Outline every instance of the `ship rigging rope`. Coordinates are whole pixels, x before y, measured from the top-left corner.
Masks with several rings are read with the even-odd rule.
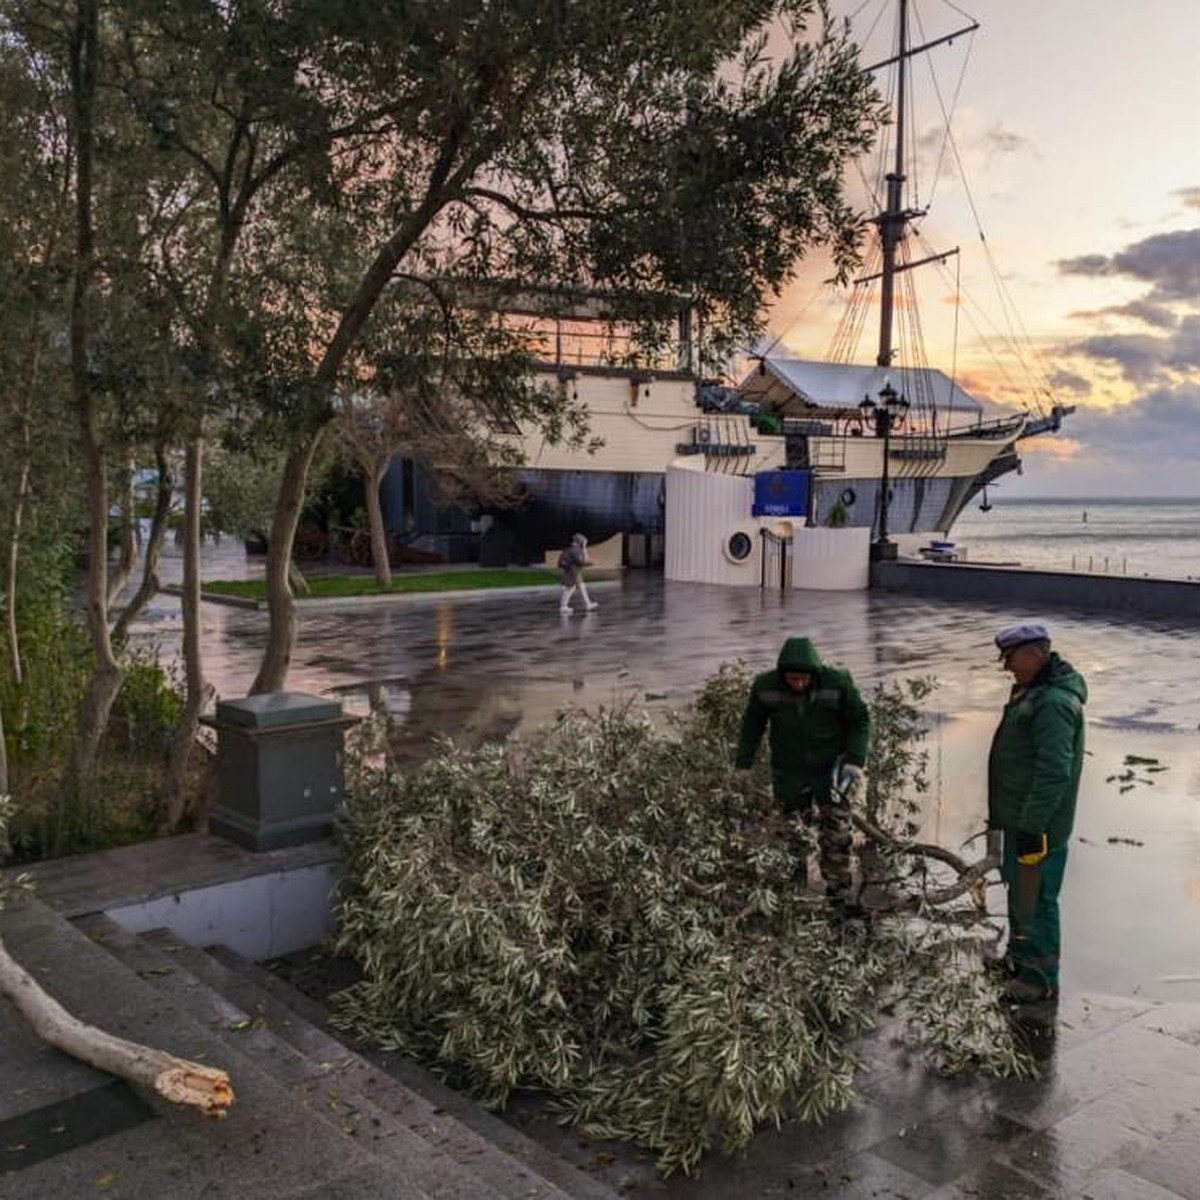
[[[942,169],[948,145],[952,146],[953,117],[958,105],[975,42],[975,36],[973,30],[968,36],[968,41],[949,108],[945,104],[932,56],[926,60],[933,92],[937,100],[943,123],[943,134],[932,178],[929,195],[925,203],[926,208],[932,207],[935,192],[942,175]],[[923,39],[932,40],[926,35],[919,9],[914,8],[918,30]],[[960,10],[954,10],[968,20],[975,20]],[[960,161],[959,166],[960,175],[962,170]]]
[[[1030,377],[1030,388],[1040,416],[1045,414],[1038,397],[1039,391],[1050,392],[1048,384],[1035,379],[1027,357],[1021,350],[1023,346],[1032,348],[1032,341],[1022,320],[1018,309],[998,269],[988,243],[956,140],[950,131],[948,139],[970,211],[975,222],[977,232],[1008,329],[1007,334],[1002,334],[1020,362],[1024,373]]]
[[[1052,400],[1052,390],[1046,377],[1039,364],[1023,352],[1020,342],[996,324],[978,302],[962,291],[960,279],[955,293],[958,297],[956,308],[956,323],[960,312],[964,316],[988,355],[994,368],[1010,389],[1029,395],[1039,415],[1044,415],[1045,409],[1038,396]],[[1015,379],[1013,373],[994,349],[997,340],[1009,353],[1020,369],[1023,380]],[[941,271],[949,287],[953,285],[944,263],[937,263],[937,269]],[[918,239],[926,253],[933,252],[918,233]]]

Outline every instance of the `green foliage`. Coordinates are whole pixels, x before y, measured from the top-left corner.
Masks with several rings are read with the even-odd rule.
[[[63,823],[78,797],[65,771],[76,735],[78,717],[92,662],[87,637],[63,605],[21,609],[20,635],[23,654],[23,675],[19,685],[11,670],[0,671],[0,696],[8,756],[10,787],[21,803],[13,809],[9,833],[17,856],[25,860],[142,840],[154,834],[161,804],[162,762],[183,707],[179,684],[162,668],[154,652],[136,649],[126,656],[124,682],[115,702],[102,756],[93,777],[83,783],[89,800],[103,801],[88,808],[103,815],[97,823]]]
[[[872,1028],[880,1011],[896,1011],[936,1069],[1017,1073],[1024,1068],[998,1004],[954,924],[902,916],[851,924],[837,920],[818,894],[796,886],[798,858],[812,847],[805,829],[773,808],[765,765],[747,781],[731,769],[732,745],[750,682],[745,669],[728,666],[705,686],[695,704],[660,729],[633,710],[565,714],[538,738],[465,752],[444,741],[425,765],[407,776],[390,767],[385,739],[366,742],[354,758],[343,834],[351,889],[342,905],[337,948],[358,958],[364,978],[337,998],[337,1022],[386,1049],[412,1054],[490,1105],[500,1107],[515,1088],[545,1091],[563,1117],[594,1135],[630,1139],[652,1148],[663,1171],[692,1170],[710,1146],[736,1152],[765,1123],[820,1120],[855,1103],[856,1039]],[[900,792],[912,787],[920,762],[898,741],[912,732],[909,710],[886,690],[876,696],[878,726],[885,732],[875,767]]]
[[[0,676],[0,704],[3,708],[4,731],[8,740],[10,771],[18,778],[22,770],[37,772],[66,757],[73,741],[79,705],[91,660],[90,649],[84,632],[51,593],[42,592],[43,603],[23,605],[19,611],[18,632],[22,655],[22,676],[19,684],[7,661],[6,648],[0,650],[6,668]]]
[[[865,815],[879,827],[909,838],[917,832],[913,819],[921,807],[921,798],[929,789],[929,754],[924,745],[927,728],[924,715],[919,706],[935,690],[936,684],[931,676],[877,684],[871,696],[871,744],[867,766],[868,774]]]
[[[395,577],[386,592],[395,594],[555,585],[559,579],[557,572],[536,568],[500,568],[451,571],[425,571]],[[309,582],[309,594],[314,598],[346,597],[380,594],[381,590],[375,578],[364,576],[331,576],[314,576]],[[222,580],[203,583],[204,591],[259,600],[266,598],[265,582],[259,580]],[[595,570],[589,578],[604,578],[603,572]]]
[[[11,856],[12,848],[9,839],[9,828],[15,813],[15,807],[10,796],[0,793],[0,867]],[[0,871],[0,912],[4,909],[8,901],[18,894],[31,890],[31,882],[27,874],[16,874]]]
[[[114,704],[109,727],[109,743],[136,756],[166,756],[175,728],[183,715],[184,705],[181,682],[170,677],[161,665],[156,654],[145,649],[129,651],[124,668],[124,679]]]

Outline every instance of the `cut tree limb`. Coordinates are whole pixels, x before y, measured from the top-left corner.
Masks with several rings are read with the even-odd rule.
[[[235,1098],[227,1072],[175,1057],[165,1052],[119,1038],[76,1019],[56,1001],[11,957],[0,941],[0,994],[9,997],[43,1041],[93,1066],[154,1091],[171,1102],[197,1107],[208,1115],[223,1117]]]
[[[906,841],[894,837],[858,814],[853,814],[851,819],[855,827],[870,840],[896,851],[941,862],[952,868],[958,877],[956,881],[940,888],[877,899],[862,906],[872,912],[896,912],[946,904],[968,893],[978,912],[986,913],[985,877],[1000,865],[1000,856],[990,853],[970,864],[956,854],[936,844]]]

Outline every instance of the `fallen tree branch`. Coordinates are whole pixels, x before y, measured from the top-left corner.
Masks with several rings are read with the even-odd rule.
[[[916,910],[923,907],[944,905],[969,893],[977,910],[986,913],[985,876],[1000,865],[1000,856],[991,853],[972,863],[936,844],[904,841],[889,834],[858,814],[852,814],[853,825],[869,839],[894,851],[938,861],[951,867],[958,877],[956,881],[938,889],[883,898],[860,904],[866,911],[884,913]]]
[[[235,1098],[227,1072],[175,1057],[166,1052],[118,1038],[73,1017],[10,956],[0,941],[0,994],[9,998],[43,1040],[70,1055],[100,1069],[154,1091],[171,1102],[197,1107],[208,1115],[223,1117]]]

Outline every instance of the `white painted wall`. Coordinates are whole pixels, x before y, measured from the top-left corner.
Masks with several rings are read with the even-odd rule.
[[[826,528],[797,526],[793,531],[791,554],[793,588],[820,590],[860,590],[869,587],[869,558],[871,529],[863,527]]]
[[[671,465],[666,472],[664,572],[666,579],[752,587],[761,586],[763,540],[759,531],[765,527],[791,537],[792,588],[820,590],[859,590],[868,587],[870,530],[865,528],[807,528],[801,520],[752,517],[754,477],[707,472],[696,459],[682,459]],[[729,555],[729,540],[736,532],[744,532],[753,544],[750,554],[740,562]]]
[[[183,941],[196,947],[222,943],[254,962],[314,946],[334,931],[332,895],[340,879],[340,866],[335,863],[322,863],[304,868],[261,875],[185,891],[107,910],[107,915],[129,932],[137,933],[156,928],[166,928]]]
[[[741,586],[759,586],[761,569],[760,521],[750,516],[753,499],[753,478],[749,476],[716,474],[704,471],[702,459],[684,459],[666,469],[665,496],[664,574],[667,579]],[[744,531],[754,544],[750,554],[743,562],[736,562],[725,552],[730,538],[737,531]]]

